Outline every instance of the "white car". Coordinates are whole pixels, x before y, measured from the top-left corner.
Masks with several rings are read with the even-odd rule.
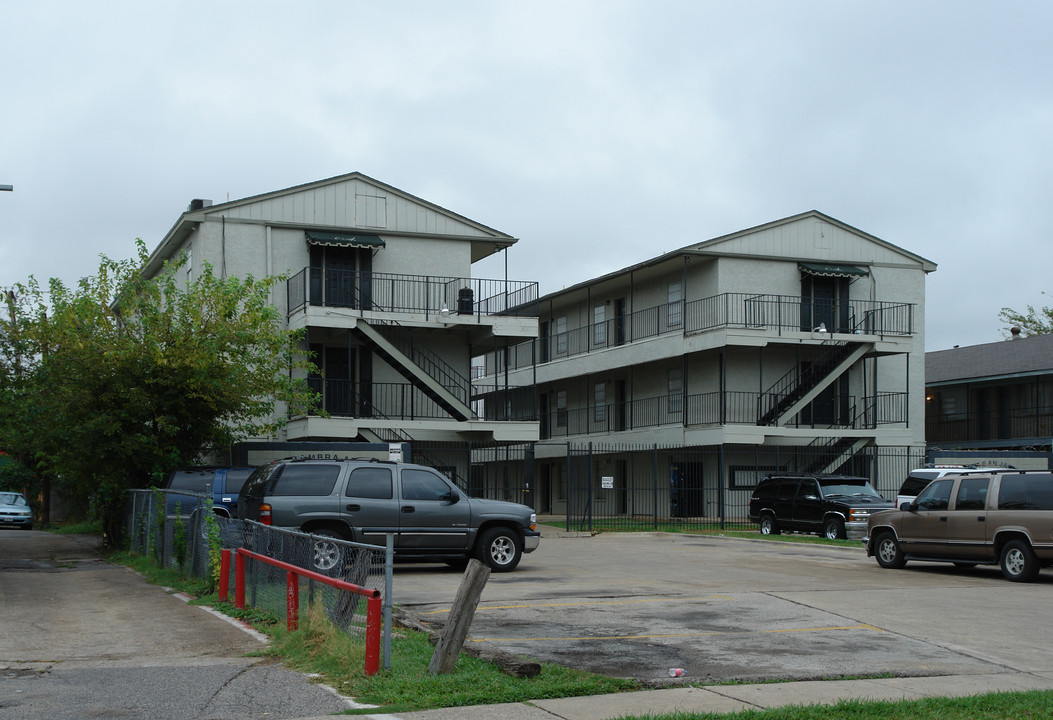
[[[950,474],[966,474],[972,472],[996,472],[1016,469],[1009,467],[981,467],[974,465],[934,465],[912,470],[902,484],[897,495],[896,506],[900,507],[905,503],[912,502],[929,483],[934,480]]]
[[[32,530],[33,524],[33,513],[22,493],[5,491],[0,493],[0,525],[15,525],[27,530]]]

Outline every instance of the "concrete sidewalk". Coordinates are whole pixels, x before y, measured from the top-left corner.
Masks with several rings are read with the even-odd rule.
[[[988,693],[1053,689],[1053,671],[1042,673],[1018,673],[832,681],[813,681],[763,684],[673,688],[607,695],[440,709],[406,713],[363,715],[380,720],[606,720],[615,718],[674,713],[727,713],[750,709],[762,709],[793,705],[834,704],[841,700],[914,700],[929,697],[957,697]],[[300,720],[325,720],[321,718],[303,718]]]

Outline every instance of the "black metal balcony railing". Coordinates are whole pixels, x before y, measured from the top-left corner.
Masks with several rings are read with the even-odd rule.
[[[857,300],[838,301],[795,296],[740,293],[727,293],[687,303],[686,310],[686,333],[728,327],[735,327],[806,331],[822,327],[828,332],[891,335],[910,335],[914,333],[913,304],[879,301]]]
[[[958,413],[926,418],[926,441],[931,442],[977,442],[1021,439],[1028,440],[1053,437],[1053,406],[1021,407],[1003,411]]]
[[[359,391],[354,381],[333,379],[310,378],[307,383],[321,398],[319,407],[334,417],[347,417],[410,420],[451,419],[450,414],[415,386],[408,383],[373,383],[369,385],[368,396]],[[536,412],[521,401],[511,403],[495,402],[482,404],[484,419],[492,421],[513,421],[536,420]],[[509,391],[520,391],[525,389],[516,387]]]
[[[507,369],[514,370],[563,359],[668,334],[690,334],[729,328],[750,328],[776,332],[807,331],[822,327],[829,332],[905,336],[914,334],[914,304],[856,300],[841,302],[823,302],[803,297],[736,293],[725,293],[695,301],[662,304],[598,323],[522,343],[486,357],[486,374]]]
[[[608,433],[669,425],[712,426],[739,424],[754,425],[773,399],[766,393],[732,391],[718,392],[688,395],[685,400],[681,395],[666,395],[575,409],[552,409],[541,416],[541,439],[558,437]],[[860,410],[854,397],[844,401],[815,401],[808,406],[812,421],[806,424],[802,422],[797,427],[813,427],[855,429],[873,429],[881,425],[907,423],[907,393],[881,393],[876,397],[865,397]]]
[[[538,317],[538,286],[536,282],[398,274],[315,268],[305,268],[287,281],[288,312],[292,313],[308,306],[341,307],[368,310],[424,314],[429,317],[445,311],[451,314],[472,314],[486,316],[506,314],[527,317]]]

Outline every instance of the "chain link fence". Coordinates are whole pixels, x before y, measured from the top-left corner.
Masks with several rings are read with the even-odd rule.
[[[210,496],[197,493],[152,489],[129,491],[127,525],[131,551],[152,558],[161,566],[176,569],[186,575],[219,581],[221,550],[244,548],[282,562],[381,592],[384,610],[384,667],[390,667],[390,649],[392,593],[392,549],[351,542],[327,535],[314,535],[217,515],[212,510]],[[361,596],[340,590],[301,576],[299,591],[304,608],[319,608],[335,626],[350,634],[363,634],[366,624],[366,604]],[[252,607],[283,617],[287,607],[286,571],[248,558],[245,562],[245,598]],[[231,561],[227,580],[230,588],[235,588],[234,565]]]

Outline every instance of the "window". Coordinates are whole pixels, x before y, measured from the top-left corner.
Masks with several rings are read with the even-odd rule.
[[[986,508],[986,499],[988,491],[989,479],[985,477],[963,478],[960,484],[955,506],[956,510],[982,510]]]
[[[1026,475],[1003,475],[999,492],[998,509],[1009,510],[1053,510],[1053,478],[1047,473]]]
[[[764,477],[773,472],[779,472],[780,468],[772,466],[751,466],[730,466],[728,473],[730,482],[729,487],[735,489],[756,489],[756,494],[760,497],[772,497],[775,483],[763,483]]]
[[[605,319],[605,305],[597,305],[593,311],[593,341],[595,345],[605,345],[607,340],[607,329]]]
[[[276,496],[325,496],[331,494],[334,488],[341,469],[340,465],[296,465],[290,464],[285,466],[272,492]]]
[[[814,498],[819,499],[821,496],[818,483],[814,480],[810,479],[802,479],[799,485],[796,496],[797,499]]]
[[[213,482],[214,472],[210,470],[205,471],[183,470],[185,471],[177,471],[173,474],[166,489],[175,490],[183,490],[204,493],[208,491]]]
[[[189,284],[192,280],[192,269],[193,265],[192,260],[192,245],[188,244],[186,248],[185,280]]]
[[[252,474],[253,470],[249,469],[240,469],[236,470],[229,470],[226,472],[225,487],[225,493],[230,494],[236,494],[240,493],[248,477]]]
[[[668,323],[669,327],[676,327],[681,325],[682,321],[682,312],[683,306],[682,301],[683,297],[682,292],[682,282],[678,280],[669,283],[668,288]]]
[[[677,413],[681,411],[682,407],[683,381],[683,375],[682,368],[671,368],[668,373],[668,413]]]
[[[595,384],[594,391],[594,420],[601,423],[606,421],[606,384],[602,382]]]
[[[554,325],[556,340],[556,354],[566,354],[568,350],[567,329],[567,318],[563,316],[556,318]]]
[[[390,468],[382,467],[360,467],[352,471],[347,486],[346,495],[352,497],[380,499],[392,499],[392,474]]]
[[[556,423],[557,427],[566,427],[568,419],[567,402],[567,395],[566,391],[558,391],[556,394]]]
[[[950,493],[954,480],[946,479],[933,481],[917,498],[916,505],[920,508],[929,511],[934,511],[947,510],[949,506]]]
[[[403,469],[401,473],[402,483],[402,498],[406,500],[414,500],[437,501],[449,500],[451,491],[449,485],[438,475],[425,470]]]

